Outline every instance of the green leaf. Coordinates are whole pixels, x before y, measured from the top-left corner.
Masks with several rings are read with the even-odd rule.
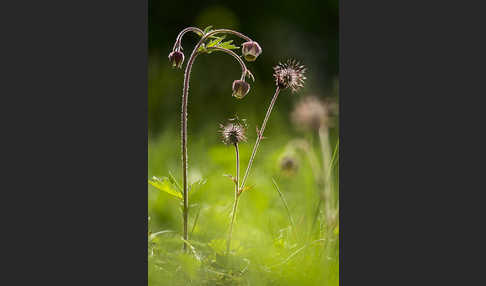
[[[151,185],[159,190],[163,191],[181,200],[183,200],[182,194],[175,189],[173,187],[168,178],[166,177],[159,178],[154,176],[151,180],[150,178],[148,181]]]
[[[211,30],[213,26],[209,25],[211,26],[207,26],[204,30],[203,33],[206,34],[211,31]]]
[[[225,37],[225,36],[221,37],[218,37],[215,39],[209,42],[206,46],[207,48],[215,46],[218,46],[220,43]]]
[[[180,186],[175,178],[169,170],[169,179],[172,184],[176,186],[178,191],[182,194],[183,192],[182,188]]]
[[[239,47],[232,44],[233,40],[229,40],[229,41],[222,42],[222,43],[218,45],[219,47],[227,49],[239,49]]]
[[[203,53],[207,52],[207,50],[204,43],[198,48],[198,52],[203,52]]]
[[[245,186],[244,188],[240,188],[238,192],[238,196],[239,195],[245,191],[247,191],[251,190],[254,186]]]

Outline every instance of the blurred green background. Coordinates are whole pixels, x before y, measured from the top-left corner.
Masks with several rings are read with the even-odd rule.
[[[148,191],[149,229],[151,233],[167,230],[175,232],[164,233],[152,241],[149,258],[149,285],[337,285],[338,262],[337,252],[325,252],[316,244],[308,245],[323,235],[313,228],[318,190],[315,185],[310,166],[303,156],[298,157],[299,171],[293,176],[284,176],[279,169],[279,159],[286,154],[288,141],[297,138],[306,138],[318,150],[319,143],[316,134],[299,132],[291,123],[290,114],[299,98],[310,94],[320,97],[338,97],[338,0],[308,1],[284,1],[149,1],[148,118],[149,133],[148,176],[167,176],[170,171],[181,181],[180,112],[184,69],[192,49],[199,39],[195,34],[187,33],[181,41],[185,58],[183,69],[173,69],[167,59],[178,33],[187,26],[222,28],[228,28],[240,31],[259,43],[263,51],[256,61],[246,64],[256,78],[248,95],[242,100],[233,99],[231,87],[233,80],[240,78],[241,68],[233,58],[221,53],[205,54],[198,57],[192,69],[189,93],[188,118],[188,139],[189,181],[206,180],[190,197],[189,228],[197,220],[196,226],[190,236],[191,242],[205,258],[201,260],[173,252],[181,248],[180,239],[176,234],[181,232],[182,222],[179,202],[168,195],[151,187]],[[281,92],[265,131],[266,140],[262,141],[248,183],[253,189],[242,195],[233,236],[235,245],[239,245],[240,270],[249,264],[246,274],[237,275],[226,269],[217,270],[216,265],[207,266],[207,261],[218,260],[218,246],[226,237],[233,196],[233,184],[224,174],[235,174],[234,149],[220,143],[219,123],[224,123],[235,114],[246,119],[249,126],[247,143],[240,145],[242,175],[246,167],[256,137],[255,126],[260,126],[275,89],[272,66],[289,58],[296,59],[307,67],[305,87],[295,94],[285,91]],[[298,227],[290,232],[288,217],[281,200],[272,184],[272,178],[276,179],[288,202],[290,211]],[[283,266],[266,271],[264,265],[277,265],[302,247],[303,249]],[[331,144],[334,148],[338,135],[338,125],[330,130]],[[227,36],[239,45],[243,42],[235,37]],[[338,186],[338,169],[333,178]],[[201,274],[201,267],[209,270]],[[295,237],[294,230],[300,235]]]

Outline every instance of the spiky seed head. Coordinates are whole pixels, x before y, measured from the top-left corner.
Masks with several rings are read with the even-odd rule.
[[[290,88],[294,92],[298,91],[299,89],[303,87],[306,78],[304,74],[305,74],[306,68],[298,62],[294,60],[289,60],[284,63],[280,63],[274,67],[274,76],[276,81],[276,85],[281,89]]]
[[[184,54],[181,52],[177,50],[172,52],[168,55],[169,61],[172,65],[172,67],[176,68],[182,68],[182,65],[184,61]]]
[[[220,124],[220,130],[222,137],[222,142],[229,145],[230,144],[234,145],[247,140],[245,133],[246,133],[246,128],[244,125],[237,122],[233,122],[226,125],[224,125]]]
[[[302,98],[293,111],[291,115],[291,118],[293,122],[298,128],[306,130],[318,130],[322,127],[330,127],[330,120],[332,104],[331,101],[324,101],[319,100],[316,96],[307,96]]]
[[[257,42],[253,41],[249,41],[242,44],[242,53],[246,61],[251,62],[255,61],[258,56],[262,53],[262,50],[260,46]]]
[[[243,80],[235,80],[234,82],[233,80],[232,89],[233,91],[232,96],[237,98],[240,99],[244,98],[248,93],[250,89],[250,85]]]

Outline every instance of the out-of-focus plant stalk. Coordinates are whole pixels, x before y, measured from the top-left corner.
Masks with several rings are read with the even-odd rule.
[[[329,225],[332,221],[333,211],[334,213],[332,199],[333,201],[332,190],[333,190],[332,186],[330,173],[331,163],[331,149],[329,139],[329,130],[327,126],[321,126],[318,131],[319,135],[323,163],[322,164],[323,168],[322,169],[323,185],[324,189],[323,191],[326,220]]]

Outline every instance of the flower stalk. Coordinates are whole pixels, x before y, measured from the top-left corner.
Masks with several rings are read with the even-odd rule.
[[[250,172],[252,165],[260,143],[263,138],[263,133],[278,96],[281,89],[289,89],[293,92],[297,92],[301,88],[303,87],[306,77],[304,76],[306,69],[304,66],[294,60],[289,60],[284,63],[280,63],[274,67],[274,73],[276,88],[274,95],[268,108],[263,122],[260,131],[257,127],[257,138],[244,176],[240,188],[243,189]]]
[[[236,162],[236,170],[235,183],[234,198],[234,202],[231,216],[232,216],[230,224],[229,232],[227,242],[227,252],[226,250],[227,256],[230,252],[231,243],[232,237],[233,227],[236,216],[237,209],[240,192],[239,191],[239,153],[238,142],[233,145],[235,146]]]
[[[244,188],[247,179],[249,174],[256,154],[260,143],[263,138],[263,133],[265,129],[266,125],[274,106],[280,91],[280,87],[277,86],[274,95],[268,108],[263,122],[260,130],[257,130],[257,138],[247,167],[242,181],[241,184],[241,188]]]
[[[173,47],[172,52],[181,52],[181,42],[184,34],[190,31],[195,33],[201,36],[201,38],[194,48],[188,60],[184,73],[184,78],[181,113],[181,138],[182,160],[183,192],[183,238],[186,242],[188,239],[188,183],[187,179],[188,167],[187,140],[187,114],[188,96],[190,77],[192,67],[196,58],[200,53],[199,49],[207,39],[218,34],[230,34],[235,35],[247,41],[252,41],[249,37],[239,32],[227,29],[217,29],[205,33],[201,29],[193,27],[188,27],[180,32]],[[241,78],[244,79],[247,73],[249,72],[243,62],[238,55],[230,50],[216,47],[211,47],[211,49],[225,52],[233,56],[242,66],[242,74]],[[186,243],[182,244],[185,252],[187,249]],[[181,62],[178,66],[179,67],[183,66]]]

